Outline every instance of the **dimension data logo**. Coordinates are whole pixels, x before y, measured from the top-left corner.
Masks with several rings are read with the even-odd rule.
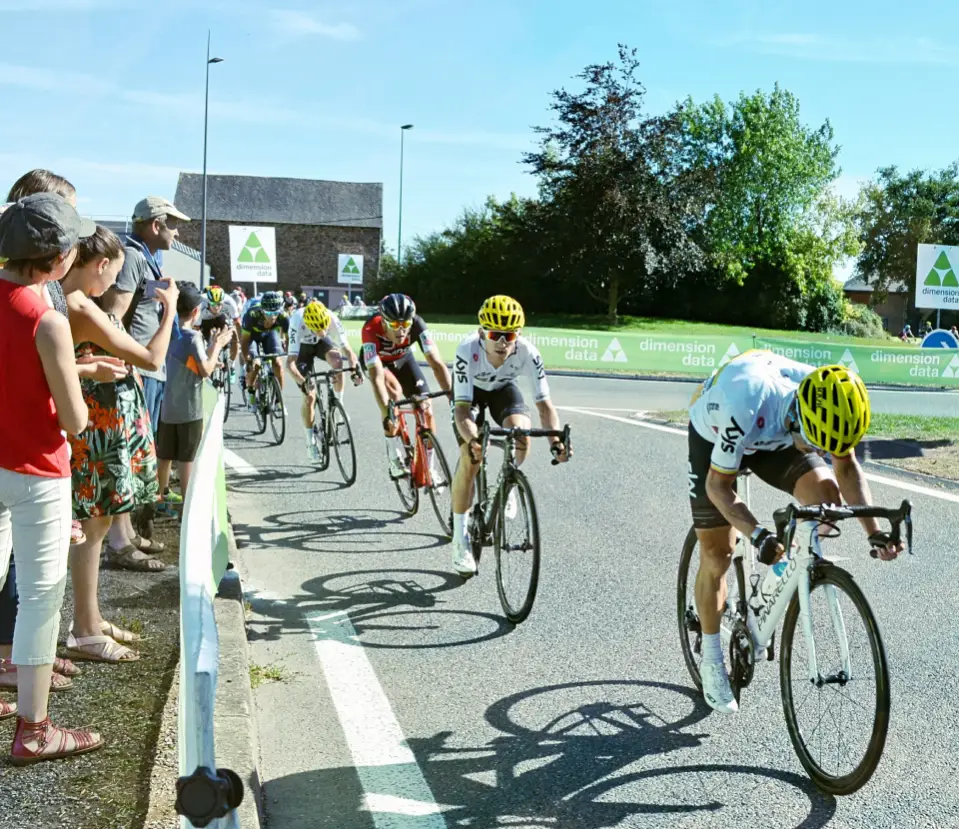
[[[361,273],[356,263],[351,256],[346,263],[343,269],[343,274],[358,275]]]
[[[933,267],[926,276],[924,283],[925,286],[936,287],[959,288],[959,280],[947,256],[945,251],[941,251]]]
[[[246,242],[237,259],[238,263],[269,263],[270,259],[258,238],[256,233],[251,232]]]

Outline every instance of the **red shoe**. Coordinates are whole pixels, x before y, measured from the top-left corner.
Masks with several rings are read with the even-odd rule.
[[[3,700],[0,700],[0,720],[7,719],[17,714],[17,707],[15,703],[9,703]]]
[[[104,744],[102,737],[95,731],[64,729],[53,725],[48,716],[44,721],[32,723],[19,716],[11,752],[11,763],[18,766],[27,765],[39,762],[70,757],[100,749]]]

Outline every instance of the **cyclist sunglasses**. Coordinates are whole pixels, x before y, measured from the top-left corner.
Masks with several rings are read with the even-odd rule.
[[[515,342],[520,333],[515,331],[509,332],[485,330],[485,335],[487,339],[494,341],[505,340],[505,342],[510,343]]]
[[[386,321],[386,323],[391,329],[396,330],[403,328],[408,328],[412,326],[412,320],[407,321],[397,320],[392,320],[390,321]]]
[[[272,317],[276,317],[280,315],[280,310],[273,311],[269,311],[264,309],[261,309],[266,316]]]

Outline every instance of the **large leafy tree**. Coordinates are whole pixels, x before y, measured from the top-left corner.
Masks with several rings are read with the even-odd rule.
[[[632,296],[655,290],[659,281],[676,279],[676,275],[701,264],[701,253],[687,231],[704,183],[682,161],[682,123],[678,113],[660,118],[643,114],[644,88],[637,78],[639,64],[635,51],[620,45],[618,62],[590,65],[577,77],[586,83],[582,92],[559,89],[552,94],[553,125],[536,128],[542,140],[538,151],[525,154],[524,161],[539,179],[541,200],[534,217],[543,241],[541,250],[545,266],[560,281],[573,282],[604,308],[611,322],[615,322],[621,302]]]
[[[915,280],[917,247],[920,243],[959,245],[959,165],[955,163],[939,171],[927,172],[916,170],[903,174],[894,166],[881,168],[873,180],[864,186],[860,195],[859,229],[861,249],[857,262],[857,274],[872,284],[880,297],[898,283],[908,287],[910,308],[915,306]]]

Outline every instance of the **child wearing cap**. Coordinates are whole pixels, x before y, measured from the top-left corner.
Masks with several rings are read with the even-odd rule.
[[[201,317],[202,295],[192,283],[181,281],[177,307],[179,322],[179,336],[171,341],[166,360],[167,377],[157,437],[158,474],[160,491],[164,491],[169,480],[173,460],[178,461],[181,493],[185,498],[194,460],[203,432],[202,381],[211,375],[216,367],[220,352],[232,339],[232,329],[228,327],[215,332],[205,349],[201,332],[197,328]]]
[[[66,577],[71,514],[69,458],[64,432],[75,433],[85,428],[89,414],[83,401],[68,321],[48,306],[43,294],[46,281],[62,279],[74,260],[77,240],[95,232],[93,223],[82,219],[60,195],[39,192],[19,200],[0,214],[0,255],[5,261],[0,274],[0,363],[15,368],[17,382],[0,384],[0,446],[0,580],[5,579],[11,551],[15,545],[20,606],[14,637],[12,662],[17,665],[18,706],[0,702],[0,719],[18,714],[10,761],[19,765],[71,756],[100,748],[104,741],[95,731],[62,729],[52,724],[48,716],[48,701]]]

